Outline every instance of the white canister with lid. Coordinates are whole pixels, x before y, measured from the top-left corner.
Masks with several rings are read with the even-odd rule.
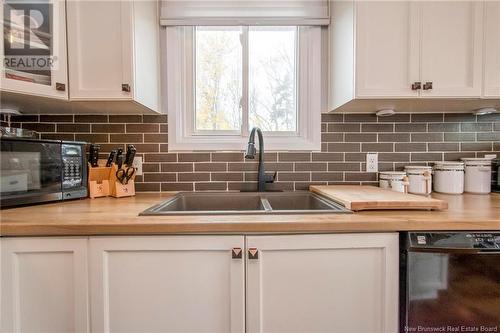
[[[492,163],[492,159],[488,158],[464,158],[460,159],[465,163],[465,172],[464,191],[469,193],[482,194],[487,194],[491,192],[491,183]]]
[[[424,166],[405,166],[405,170],[408,176],[409,184],[408,192],[413,194],[426,195],[431,194],[432,190],[432,167]]]
[[[405,172],[400,172],[389,171],[385,172],[379,172],[379,187],[399,192],[406,193],[408,188],[408,180]]]
[[[435,162],[434,167],[434,191],[447,194],[462,194],[464,191],[464,163],[460,162],[441,162]]]

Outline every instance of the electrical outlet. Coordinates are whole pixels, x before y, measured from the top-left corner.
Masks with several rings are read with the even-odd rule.
[[[378,172],[378,153],[367,153],[366,156],[366,172]]]
[[[133,164],[132,164],[135,169],[136,167],[136,175],[141,175],[143,174],[142,169],[142,162],[143,164],[142,157],[140,156],[136,156],[135,158],[134,156]]]

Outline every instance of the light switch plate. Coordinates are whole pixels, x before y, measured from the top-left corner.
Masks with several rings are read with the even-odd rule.
[[[366,172],[378,172],[378,153],[367,153],[366,156]]]
[[[142,163],[143,161],[141,156],[135,156],[133,162],[133,167],[136,168],[136,175],[141,175],[143,174],[142,169]]]

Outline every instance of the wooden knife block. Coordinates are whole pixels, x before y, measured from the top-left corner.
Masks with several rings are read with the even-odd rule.
[[[135,172],[127,184],[123,184],[117,179],[116,174],[118,167],[113,163],[109,177],[110,189],[110,195],[117,198],[124,197],[135,196],[135,186],[134,182],[135,176]]]
[[[88,165],[88,181],[89,197],[92,199],[100,197],[105,197],[110,195],[110,184],[109,180],[112,167],[101,166],[95,167],[91,167],[90,162]]]

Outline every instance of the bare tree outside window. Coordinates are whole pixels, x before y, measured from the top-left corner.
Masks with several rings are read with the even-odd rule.
[[[266,131],[297,131],[296,66],[296,35],[297,27],[250,27],[249,32],[249,126],[257,126]]]
[[[297,98],[296,85],[297,61],[296,57],[297,39],[297,27],[196,27],[196,96],[195,127],[197,131],[235,131],[240,133],[243,122],[243,116],[248,115],[246,121],[250,127],[257,126],[268,132],[296,132],[298,127],[297,120]],[[241,103],[243,92],[243,83],[248,82],[248,101]],[[244,68],[244,58],[248,59],[248,66]],[[241,106],[248,106],[248,110],[243,110]],[[248,39],[248,46],[243,41]]]
[[[197,130],[241,130],[241,120],[240,103],[242,87],[242,49],[240,41],[241,28],[235,27],[196,27],[196,111],[195,124]]]

